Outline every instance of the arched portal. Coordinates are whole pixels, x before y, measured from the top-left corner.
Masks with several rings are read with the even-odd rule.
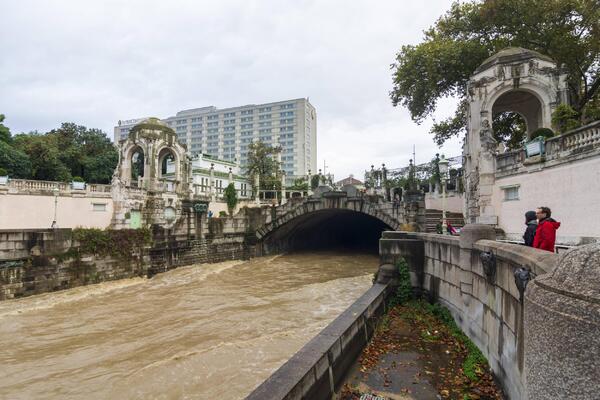
[[[379,219],[367,214],[346,209],[325,209],[299,215],[270,231],[263,239],[263,247],[266,253],[277,251],[332,250],[355,251],[378,253],[379,240],[383,231],[394,229]]]
[[[530,138],[532,133],[543,126],[543,113],[542,104],[538,97],[534,92],[518,89],[513,89],[499,96],[494,102],[492,106],[492,116],[495,121],[500,114],[511,112],[515,113],[524,119],[526,126],[527,138]]]

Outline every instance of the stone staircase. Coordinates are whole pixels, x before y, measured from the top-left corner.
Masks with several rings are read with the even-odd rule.
[[[426,209],[426,232],[436,233],[436,226],[442,218],[442,210],[430,209]],[[465,225],[464,218],[462,213],[450,212],[446,212],[446,217],[448,221],[453,227],[457,228],[461,228]]]

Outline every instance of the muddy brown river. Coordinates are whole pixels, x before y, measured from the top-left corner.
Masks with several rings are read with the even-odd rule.
[[[363,254],[309,253],[256,258],[249,261],[238,261],[183,267],[151,278],[116,281],[0,303],[0,399],[242,399],[371,286],[372,275],[378,264],[377,256]]]

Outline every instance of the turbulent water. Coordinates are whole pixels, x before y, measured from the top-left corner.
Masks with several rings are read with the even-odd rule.
[[[112,282],[0,303],[0,399],[242,399],[365,291],[370,286],[372,274],[377,265],[377,258],[372,255],[320,253],[255,258],[249,261],[208,264],[180,268],[147,280],[137,279]]]

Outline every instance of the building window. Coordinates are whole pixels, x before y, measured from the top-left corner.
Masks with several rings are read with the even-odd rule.
[[[241,115],[249,115],[253,114],[253,110],[242,110],[241,113]]]
[[[181,119],[183,120],[177,120],[176,123],[178,125],[187,124],[187,120],[185,119]]]
[[[272,117],[272,115],[270,114],[259,115],[259,120],[271,119]]]
[[[293,103],[289,104],[285,104],[280,106],[280,109],[284,110],[285,109],[291,109],[295,108],[295,104]]]
[[[294,111],[288,111],[284,112],[280,112],[280,117],[289,117],[294,115]]]
[[[218,115],[209,115],[208,117],[207,115],[207,120],[216,120],[218,119]]]
[[[235,117],[236,113],[234,112],[230,112],[228,113],[224,113],[224,118],[226,118]]]
[[[501,188],[504,192],[504,201],[510,201],[519,200],[519,185],[515,185],[513,186],[501,187]]]
[[[261,122],[259,123],[259,127],[262,127],[271,126],[271,121],[267,121],[265,122]]]
[[[229,120],[224,120],[224,125],[230,125],[235,124],[235,119],[227,119]]]
[[[271,107],[262,107],[258,109],[259,113],[266,112],[267,112],[271,111]]]
[[[194,122],[202,121],[202,117],[195,117],[197,118],[192,118],[191,120],[192,124]]]
[[[243,124],[241,125],[241,129],[251,129],[253,128],[253,124],[249,123],[251,124]]]
[[[253,117],[243,117],[242,119],[241,117],[241,122],[248,122],[253,121]]]
[[[93,211],[97,211],[102,212],[106,211],[106,203],[92,203],[92,207]]]
[[[216,133],[218,132],[218,128],[211,128],[206,131],[209,133]]]

